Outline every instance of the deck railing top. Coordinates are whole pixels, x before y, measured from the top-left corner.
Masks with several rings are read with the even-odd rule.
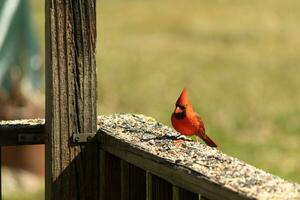
[[[22,120],[16,120],[4,121],[0,121],[0,145],[5,146],[13,145],[34,144],[41,144],[45,142],[45,137],[44,130],[45,120],[43,119],[26,119]]]
[[[187,139],[181,142],[176,141],[177,133],[172,129],[158,122],[152,118],[143,115],[129,114],[115,114],[108,116],[102,116],[98,117],[98,122],[99,128],[105,130],[106,134],[111,136],[123,142],[132,147],[143,151],[148,154],[147,159],[154,159],[158,162],[162,162],[170,168],[175,169],[178,173],[182,173],[179,180],[173,177],[169,180],[175,184],[182,184],[185,188],[195,192],[202,192],[200,187],[198,191],[196,187],[192,182],[201,184],[206,183],[211,183],[211,192],[217,192],[230,191],[238,193],[241,197],[257,199],[296,199],[300,198],[300,184],[289,182],[266,172],[237,159],[229,156],[214,148]],[[115,149],[122,148],[116,143]],[[140,167],[150,168],[145,166],[140,163]],[[129,151],[123,148],[122,151]]]
[[[290,182],[249,165],[244,162],[225,154],[218,150],[185,138],[181,141],[177,141],[178,133],[172,129],[158,122],[154,119],[143,115],[133,114],[115,114],[107,116],[98,116],[98,131],[97,138],[100,143],[100,147],[106,151],[115,155],[126,161],[165,179],[173,184],[191,191],[197,193],[203,194],[211,199],[219,199],[220,195],[224,195],[222,199],[300,199],[300,185],[296,183]],[[10,121],[0,122],[0,133],[1,145],[11,145],[16,144],[16,141],[22,144],[40,143],[44,143],[44,120],[23,120],[19,121]],[[35,141],[36,136],[39,140]],[[9,138],[5,140],[1,139]]]

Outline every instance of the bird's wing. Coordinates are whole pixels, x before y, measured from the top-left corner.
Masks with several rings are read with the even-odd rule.
[[[200,115],[196,113],[195,116],[197,120],[198,123],[197,126],[199,129],[198,128],[198,133],[203,134],[205,134],[206,130],[205,132],[205,127],[203,122],[200,116],[198,116]]]

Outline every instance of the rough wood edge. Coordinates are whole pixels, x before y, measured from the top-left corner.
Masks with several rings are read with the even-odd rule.
[[[196,142],[186,139],[181,142],[181,147],[176,144],[177,133],[172,129],[158,122],[153,118],[138,114],[114,114],[109,116],[99,116],[98,121],[102,134],[99,135],[102,146],[105,150],[139,167],[165,179],[173,184],[195,193],[200,193],[204,199],[224,199],[229,196],[231,199],[300,199],[300,185],[296,183],[285,180],[279,177],[266,172],[228,155],[218,150]]]
[[[64,1],[56,0],[46,0],[45,5],[45,35],[46,41],[45,45],[46,59],[46,119],[45,132],[48,137],[45,146],[45,152],[46,156],[45,169],[46,176],[45,181],[45,199],[52,199],[99,199],[99,179],[94,178],[99,176],[99,161],[97,144],[73,145],[70,141],[74,134],[95,133],[97,130],[97,116],[96,112],[97,108],[97,89],[95,53],[96,35],[96,0],[80,0],[76,1],[68,0]]]
[[[4,121],[0,122],[0,137],[7,135],[16,133],[15,127],[19,127],[18,131],[19,130],[23,130],[24,127],[29,133],[35,132],[38,133],[43,134],[44,124],[44,120],[29,120],[27,123],[27,120],[22,120],[22,122],[16,121]],[[107,146],[103,149],[109,149],[110,152],[123,151],[121,146],[116,149],[112,149],[112,147],[108,147],[113,143],[124,143],[124,141],[119,141],[120,139],[108,135],[107,137],[113,137],[109,139],[110,142],[102,146]],[[124,160],[131,161],[131,163],[137,162],[141,158],[135,158],[140,156],[139,154],[133,153],[130,150],[129,153],[134,155],[128,156],[128,149],[122,154],[118,153],[117,154],[123,157],[125,156]],[[162,164],[160,163],[167,163],[170,161],[164,160],[160,160],[154,156],[155,160],[150,160],[151,163],[155,162],[157,166]],[[142,169],[148,169],[147,174],[147,183],[151,182],[151,177],[153,172],[151,170],[152,167],[149,168],[145,167]],[[172,167],[171,171],[175,171],[180,170],[184,172],[187,169],[182,168],[182,165],[177,168]],[[131,146],[129,149],[133,149],[133,152],[141,151],[138,146]],[[149,192],[151,185],[148,184],[148,199],[151,200],[151,194]],[[292,183],[296,189],[297,187],[300,194],[300,186],[296,183]],[[278,179],[278,177],[270,174],[268,179],[274,179],[274,178]],[[201,193],[200,189],[190,191]],[[104,133],[105,134],[98,136],[101,138],[108,133]],[[101,118],[107,118],[110,116],[101,116]],[[202,177],[204,181],[208,178]],[[189,180],[191,181],[196,177],[193,177]],[[180,187],[186,184],[179,184]],[[2,140],[0,140],[2,142],[1,145],[4,144]],[[157,175],[160,173],[153,173]],[[150,157],[154,157],[151,154]],[[142,159],[148,159],[142,157]],[[204,193],[203,196],[207,196]],[[102,140],[103,145],[104,140]],[[170,173],[166,175],[167,177]],[[263,193],[265,191],[260,191]],[[100,168],[99,170],[101,170],[101,166]],[[195,178],[198,179],[200,177]],[[174,174],[175,172],[170,175]],[[280,187],[280,185],[277,186]],[[99,131],[102,132],[104,131]],[[131,144],[126,144],[129,145]],[[221,186],[216,186],[219,187]],[[283,192],[284,194],[284,189]]]
[[[18,120],[0,121],[0,145],[3,146],[22,145],[43,144],[44,144],[46,139],[44,131],[45,126],[45,122],[44,119],[25,119],[23,120]],[[29,140],[28,138],[26,141],[26,137],[23,141],[22,138],[24,135],[28,135]]]
[[[122,159],[147,171],[166,180],[172,184],[191,191],[195,193],[199,193],[211,199],[222,200],[235,200],[246,199],[244,200],[255,199],[238,193],[215,183],[209,180],[204,176],[200,174],[195,173],[190,170],[177,166],[173,163],[171,163],[157,156],[144,151],[137,148],[128,143],[117,139],[112,136],[108,133],[100,130],[99,139],[101,142],[101,148],[106,151]]]

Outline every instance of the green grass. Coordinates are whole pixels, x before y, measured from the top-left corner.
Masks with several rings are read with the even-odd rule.
[[[170,116],[175,102],[183,87],[187,87],[190,99],[196,109],[204,119],[209,135],[216,139],[224,152],[265,170],[290,180],[300,182],[300,164],[299,160],[300,144],[300,65],[300,45],[299,34],[300,2],[296,0],[254,0],[250,1],[230,0],[154,0],[150,1],[140,0],[105,0],[97,2],[98,22],[97,60],[99,84],[99,113],[104,114],[119,112],[141,113],[152,116],[170,126]],[[34,19],[38,24],[38,35],[43,49],[43,7],[38,1],[34,1]]]

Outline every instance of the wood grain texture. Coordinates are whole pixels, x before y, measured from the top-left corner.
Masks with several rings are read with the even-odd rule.
[[[152,195],[152,177],[153,175],[148,171],[146,171],[146,200],[153,200]]]
[[[179,194],[180,188],[174,185],[172,187],[172,200],[180,200],[180,192]]]
[[[120,200],[121,198],[121,160],[115,156],[109,153],[100,150],[100,176],[101,184],[100,182],[101,187],[100,194],[100,199],[103,200]]]
[[[172,195],[173,191],[172,184],[166,181],[166,180],[154,175],[152,175],[152,196],[153,200],[172,200]]]
[[[203,194],[206,197],[210,199],[230,200],[251,199],[255,198],[248,197],[243,194],[238,193],[215,183],[209,180],[203,175],[179,166],[164,159],[145,151],[140,149],[134,145],[113,137],[112,135],[106,132],[102,132],[99,135],[101,143],[101,148],[106,151],[130,163],[154,174],[151,179],[152,185],[152,196],[149,198],[156,199],[161,199],[161,196],[157,194],[163,191],[162,197],[166,199],[172,199],[172,184],[177,186],[183,188],[187,189],[195,193]],[[166,181],[163,182],[163,178],[169,182],[169,188],[165,183]]]
[[[121,160],[121,200],[142,200],[146,199],[146,172],[143,170],[123,160]]]
[[[201,195],[194,193],[190,191],[186,190],[182,188],[179,188],[178,190],[179,196],[179,200],[201,200],[199,199],[203,200],[201,198]]]
[[[100,130],[98,136],[100,138],[101,148],[119,157],[124,160],[166,180],[177,187],[183,188],[194,193],[202,195],[203,199],[218,199],[222,200],[245,199],[297,199],[300,195],[300,185],[283,179],[277,176],[267,173],[244,162],[230,156],[216,149],[185,138],[179,147],[177,140],[178,133],[169,127],[158,122],[153,118],[138,114],[113,114],[109,116],[98,116]]]
[[[120,184],[121,168],[120,162],[127,162],[141,169],[146,171],[146,199],[150,200],[154,199],[152,194],[153,188],[153,184],[152,177],[155,175],[165,179],[173,185],[172,195],[177,194],[172,198],[186,199],[267,199],[297,199],[300,195],[300,186],[299,184],[286,181],[274,175],[265,172],[220,152],[212,152],[211,149],[192,141],[184,141],[185,145],[180,148],[176,146],[170,134],[173,131],[151,118],[141,115],[127,114],[116,114],[107,116],[99,116],[99,130],[97,138],[101,146],[99,158],[103,158],[107,154],[111,156],[108,152],[114,155],[116,162],[115,167],[104,167],[106,162],[101,161],[98,169],[100,176],[90,177],[89,174],[93,175],[97,174],[90,170],[86,179],[94,181],[99,179],[102,184],[101,191],[104,191],[103,187],[109,187],[105,184],[106,176],[114,176],[115,188],[112,193],[116,196],[116,199],[120,198],[121,188]],[[5,134],[1,131],[6,130],[16,131],[13,127],[21,126],[20,131],[24,128],[25,130],[29,130],[33,127],[38,126],[37,130],[43,130],[43,120],[4,121],[0,122],[0,134],[6,136],[9,132]],[[77,156],[74,160],[79,166],[78,173],[75,171],[74,175],[82,178],[78,174],[87,173],[84,162],[90,162],[90,158]],[[188,157],[195,148],[199,154],[192,157]],[[129,172],[123,172],[123,182],[126,182],[124,177],[128,176]],[[123,168],[128,169],[129,164],[124,164]],[[92,187],[93,182],[89,182],[87,187]],[[251,177],[252,182],[244,182]],[[197,194],[203,194],[200,198]],[[81,182],[77,184],[81,187]],[[83,190],[85,186],[78,190]],[[174,192],[174,187],[178,188]],[[80,149],[84,152],[85,148]],[[52,157],[54,160],[59,158]],[[65,187],[62,182],[61,186]]]
[[[46,0],[45,12],[46,24],[45,30],[46,42],[46,133],[48,139],[46,146],[46,199],[99,199],[99,180],[96,178],[99,174],[99,159],[97,145],[93,144],[88,144],[81,146],[72,146],[70,139],[74,133],[91,133],[96,132],[96,95],[96,70],[95,55],[96,33],[96,23],[95,0],[68,0],[64,1],[56,0]]]
[[[173,196],[172,200],[199,200],[201,199],[201,195],[194,193],[184,189],[177,186],[173,185]]]

